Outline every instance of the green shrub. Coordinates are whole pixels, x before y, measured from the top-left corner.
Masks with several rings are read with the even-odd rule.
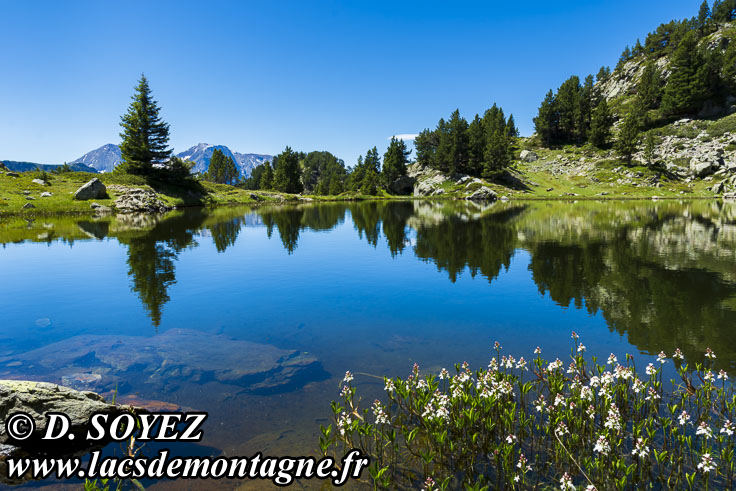
[[[465,489],[518,489],[580,485],[600,489],[688,488],[733,487],[736,399],[726,373],[713,374],[714,353],[708,348],[705,364],[684,365],[679,348],[670,361],[663,352],[638,375],[631,354],[620,365],[613,353],[604,365],[585,360],[585,348],[574,332],[569,362],[543,360],[537,347],[533,361],[502,355],[498,342],[488,368],[472,372],[466,363],[455,366],[454,376],[444,369],[438,374],[421,374],[417,364],[407,378],[384,378],[385,396],[368,407],[362,406],[351,372],[345,374],[340,402],[331,403],[335,426],[321,427],[320,447],[323,453],[339,455],[355,447],[371,457],[370,478],[375,487],[388,488]],[[674,362],[682,382],[664,390],[662,365]]]

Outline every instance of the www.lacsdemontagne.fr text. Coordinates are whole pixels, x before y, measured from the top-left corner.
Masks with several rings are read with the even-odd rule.
[[[102,457],[100,450],[90,452],[90,459],[86,463],[80,458],[8,458],[6,462],[9,479],[18,479],[29,476],[35,479],[55,478],[60,479],[78,478],[83,479],[217,479],[253,479],[268,480],[279,486],[287,486],[298,479],[310,479],[331,480],[335,486],[342,486],[349,479],[358,479],[363,469],[369,466],[369,459],[356,450],[349,451],[338,464],[330,456],[318,460],[313,457],[264,457],[259,453],[249,457],[169,457],[169,450],[163,450],[153,457],[140,456],[130,457]]]

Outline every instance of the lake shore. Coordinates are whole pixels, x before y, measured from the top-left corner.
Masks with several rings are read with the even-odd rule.
[[[95,174],[79,172],[60,174],[47,174],[46,185],[39,180],[36,172],[17,173],[15,177],[0,172],[0,216],[38,216],[64,214],[77,215],[90,215],[117,211],[115,202],[126,190],[139,189],[155,194],[155,198],[166,207],[174,209],[196,206],[210,207],[244,205],[252,206],[314,202],[330,202],[372,200],[450,200],[468,199],[477,189],[489,189],[498,199],[519,200],[568,200],[705,199],[722,199],[708,188],[709,182],[699,179],[690,182],[672,181],[665,186],[651,185],[648,174],[633,166],[629,172],[631,176],[623,185],[602,178],[591,180],[582,176],[555,175],[528,163],[521,163],[500,179],[493,181],[474,179],[470,186],[461,177],[435,176],[431,196],[408,196],[392,195],[385,192],[375,197],[356,193],[344,193],[336,196],[300,195],[260,190],[252,191],[229,185],[200,181],[201,189],[197,192],[185,188],[168,185],[150,184],[140,177],[123,174]],[[108,188],[108,198],[83,201],[74,200],[73,195],[77,189],[94,178],[100,179]],[[415,181],[423,183],[421,175]],[[600,173],[610,172],[601,168]]]

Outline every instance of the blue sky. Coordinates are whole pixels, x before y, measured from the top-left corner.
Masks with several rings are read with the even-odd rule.
[[[375,144],[383,154],[390,135],[417,133],[458,108],[467,119],[496,102],[514,115],[523,135],[533,132],[532,118],[547,89],[555,88],[571,74],[596,73],[601,64],[613,67],[623,48],[667,20],[696,15],[699,0],[638,0],[435,2],[210,1],[155,1],[141,2],[0,0],[0,159],[53,163],[72,160],[106,143],[119,143],[119,116],[125,111],[138,77],[144,71],[171,127],[171,145],[179,152],[199,142],[228,145],[233,151],[275,154],[288,145],[299,150],[329,150],[350,164]]]

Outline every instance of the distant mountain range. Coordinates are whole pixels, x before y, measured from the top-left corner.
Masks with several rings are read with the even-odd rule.
[[[21,172],[33,171],[39,168],[48,172],[49,172],[61,165],[41,164],[27,162],[3,160],[2,162],[10,171]],[[69,164],[73,171],[97,173],[96,169],[84,164],[78,163],[74,164]]]
[[[215,149],[219,149],[227,156],[233,159],[240,171],[241,176],[248,177],[253,168],[267,161],[271,161],[273,157],[269,155],[253,154],[244,154],[233,152],[226,146],[201,143],[175,155],[179,158],[195,162],[192,173],[203,173],[208,169],[211,156]],[[94,150],[71,162],[71,164],[83,164],[101,172],[110,172],[121,162],[121,153],[119,147],[113,144],[107,144]]]

